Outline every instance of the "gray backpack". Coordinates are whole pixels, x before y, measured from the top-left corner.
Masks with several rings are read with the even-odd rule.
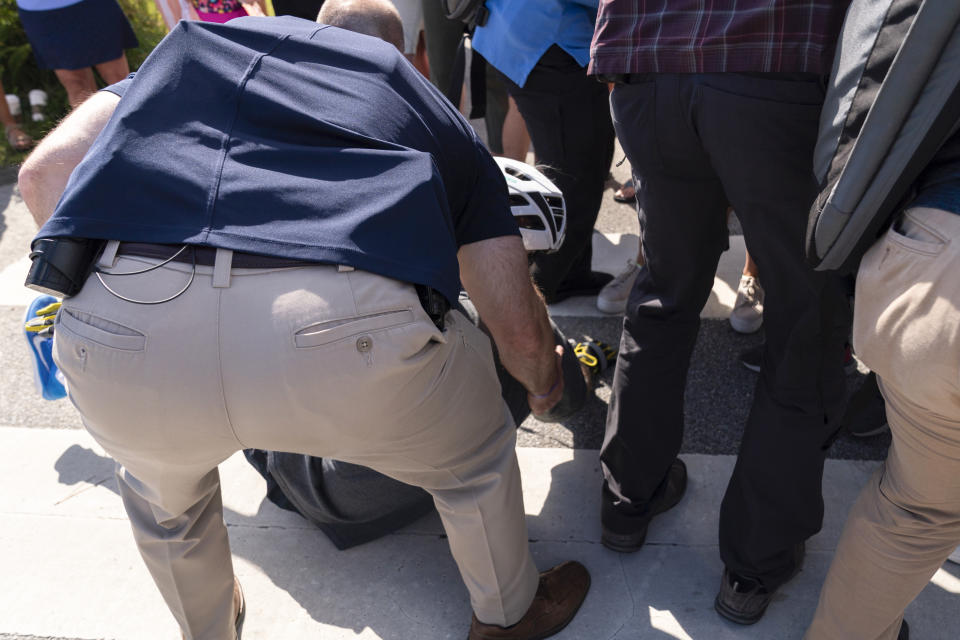
[[[820,122],[820,131],[814,156],[814,171],[822,189],[810,212],[806,243],[808,259],[817,270],[855,271],[863,254],[889,224],[909,197],[917,176],[960,123],[960,0],[852,0],[842,30]]]

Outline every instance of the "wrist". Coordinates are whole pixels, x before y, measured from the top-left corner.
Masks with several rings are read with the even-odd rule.
[[[529,391],[527,392],[532,398],[537,399],[544,399],[548,397],[554,393],[557,389],[561,382],[562,377],[558,374],[553,384],[550,389],[545,392],[540,394]]]

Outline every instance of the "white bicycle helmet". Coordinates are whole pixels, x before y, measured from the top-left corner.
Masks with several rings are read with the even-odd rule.
[[[553,252],[559,249],[565,239],[566,223],[566,215],[565,202],[562,194],[555,184],[531,165],[504,157],[494,157],[502,171],[509,189],[509,198],[511,210],[515,220],[520,228],[523,244],[528,252],[538,251]]]

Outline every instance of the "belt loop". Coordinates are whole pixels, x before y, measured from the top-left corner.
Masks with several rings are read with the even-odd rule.
[[[216,252],[214,265],[212,286],[216,288],[228,288],[230,284],[231,269],[232,265],[233,251],[228,249],[218,248]]]
[[[104,249],[97,263],[97,266],[103,268],[111,268],[115,266],[116,258],[120,242],[116,240],[108,240]]]

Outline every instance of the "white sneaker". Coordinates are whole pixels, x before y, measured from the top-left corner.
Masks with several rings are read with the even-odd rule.
[[[635,259],[629,259],[625,270],[618,274],[608,283],[604,286],[598,294],[596,303],[599,310],[611,314],[624,314],[626,307],[627,301],[637,276],[639,268]]]
[[[948,558],[949,561],[960,565],[960,547],[959,547],[953,551]]]
[[[736,301],[729,319],[732,328],[739,333],[748,334],[758,331],[762,325],[763,319],[764,290],[756,278],[746,275],[742,275],[739,283]]]

